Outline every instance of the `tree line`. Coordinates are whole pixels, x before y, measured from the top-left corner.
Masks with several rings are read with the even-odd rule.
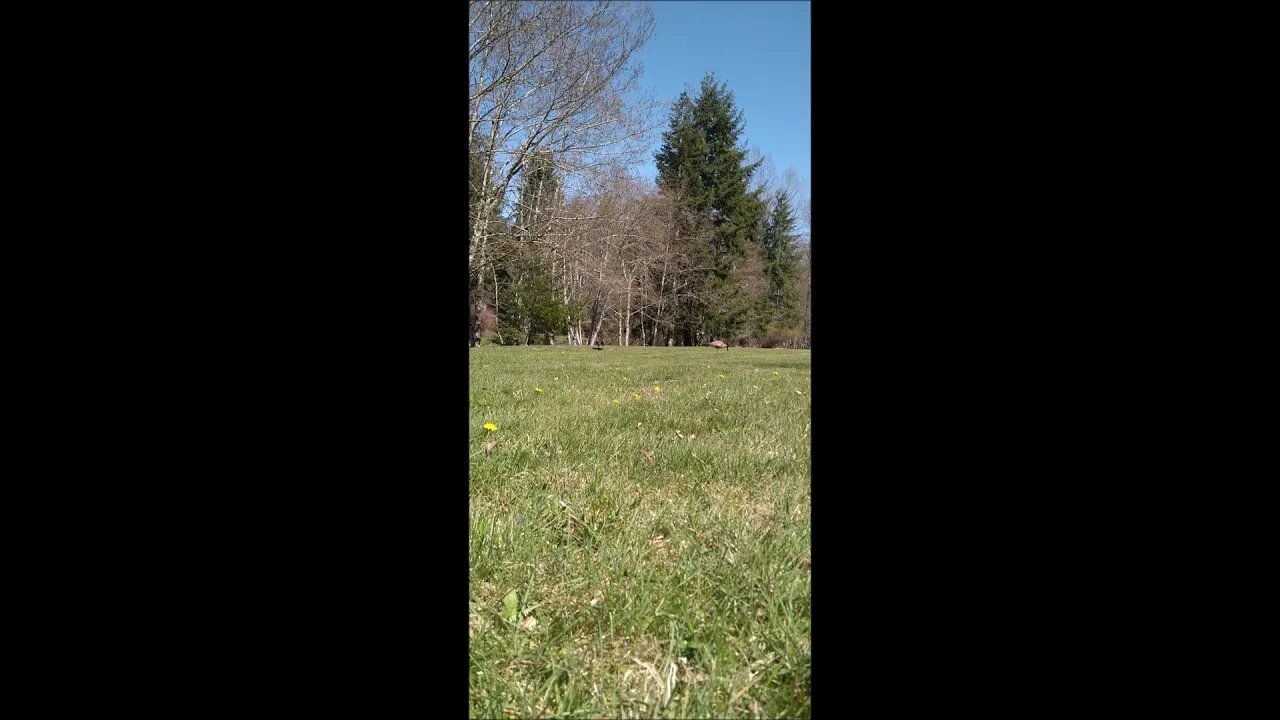
[[[635,57],[653,31],[653,15],[642,3],[524,2],[470,2],[469,339],[486,333],[502,344],[544,343],[646,345],[702,345],[714,339],[770,346],[809,347],[809,247],[796,228],[809,217],[791,182],[770,177],[744,147],[745,120],[728,87],[708,74],[696,94],[682,93],[656,123],[656,102],[640,95]],[[649,159],[656,163],[656,183],[634,177],[628,170],[643,158],[646,140],[661,126],[661,148]]]

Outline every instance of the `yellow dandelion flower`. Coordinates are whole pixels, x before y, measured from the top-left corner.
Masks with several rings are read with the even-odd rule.
[[[536,392],[540,393],[544,392],[542,388],[538,387],[536,387],[535,390]]]
[[[775,370],[772,374],[776,376],[780,374],[776,371]]]
[[[616,405],[617,404],[619,404],[619,400],[618,399],[614,399],[613,401],[612,399],[612,403]]]
[[[654,388],[654,392],[656,393],[660,393],[662,390],[659,386],[655,385]]]
[[[492,423],[485,423],[483,426],[484,429],[488,431],[496,431],[498,428],[496,424]]]

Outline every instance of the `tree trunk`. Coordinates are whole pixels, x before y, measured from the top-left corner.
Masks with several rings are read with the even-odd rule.
[[[472,347],[479,345],[479,339],[481,334],[484,304],[483,305],[482,295],[478,295],[475,305],[473,306],[474,320],[472,324],[469,340]]]
[[[493,270],[493,288],[494,302],[495,318],[500,319],[499,301],[498,278],[496,267]]]
[[[599,333],[603,322],[603,313],[599,313],[596,322],[595,326],[591,333],[589,344],[595,346],[599,337]]]
[[[665,290],[665,264],[664,270],[660,280],[660,284],[653,323],[653,330],[652,335],[654,340],[653,344],[656,345],[659,331],[659,322],[663,307],[663,293]]]
[[[632,291],[631,282],[629,281],[627,292],[626,305],[625,330],[625,335],[621,344],[629,346],[631,323],[631,299]]]

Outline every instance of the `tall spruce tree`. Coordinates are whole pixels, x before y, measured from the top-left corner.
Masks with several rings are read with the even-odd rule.
[[[799,302],[797,282],[799,271],[799,258],[795,243],[795,218],[787,193],[779,193],[765,227],[762,245],[762,254],[765,274],[768,281],[764,319],[767,323],[792,328],[799,320]]]
[[[563,195],[552,157],[547,153],[537,153],[524,170],[519,188],[514,224],[505,249],[506,311],[502,314],[499,330],[501,342],[527,344],[532,341],[546,339],[563,329],[564,319],[570,308],[557,298],[550,264],[541,242],[553,231],[556,216],[563,203]]]
[[[552,158],[549,153],[541,152],[534,155],[522,174],[522,181],[520,187],[516,212],[518,229],[526,242],[536,242],[548,234],[551,222],[562,201],[559,180],[557,176]]]
[[[690,246],[685,249],[698,269],[682,302],[678,305],[677,332],[684,345],[735,335],[748,321],[752,304],[750,294],[744,290],[745,258],[758,251],[764,205],[756,192],[750,189],[751,178],[761,163],[747,163],[747,150],[741,145],[745,122],[727,86],[708,74],[702,81],[699,95],[693,99],[683,92],[672,107],[668,130],[663,133],[663,144],[656,156],[659,187],[677,199],[685,213],[684,234]]]

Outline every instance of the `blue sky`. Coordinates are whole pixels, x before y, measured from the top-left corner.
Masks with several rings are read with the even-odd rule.
[[[769,155],[779,178],[790,167],[800,176],[802,197],[809,196],[810,162],[810,2],[720,2],[709,0],[695,2],[658,0],[650,3],[656,22],[653,35],[639,57],[645,69],[641,84],[652,88],[660,100],[670,103],[686,88],[695,96],[704,73],[714,72],[718,81],[727,83],[744,115],[746,145]],[[637,170],[647,179],[657,176],[651,152],[647,163]]]

